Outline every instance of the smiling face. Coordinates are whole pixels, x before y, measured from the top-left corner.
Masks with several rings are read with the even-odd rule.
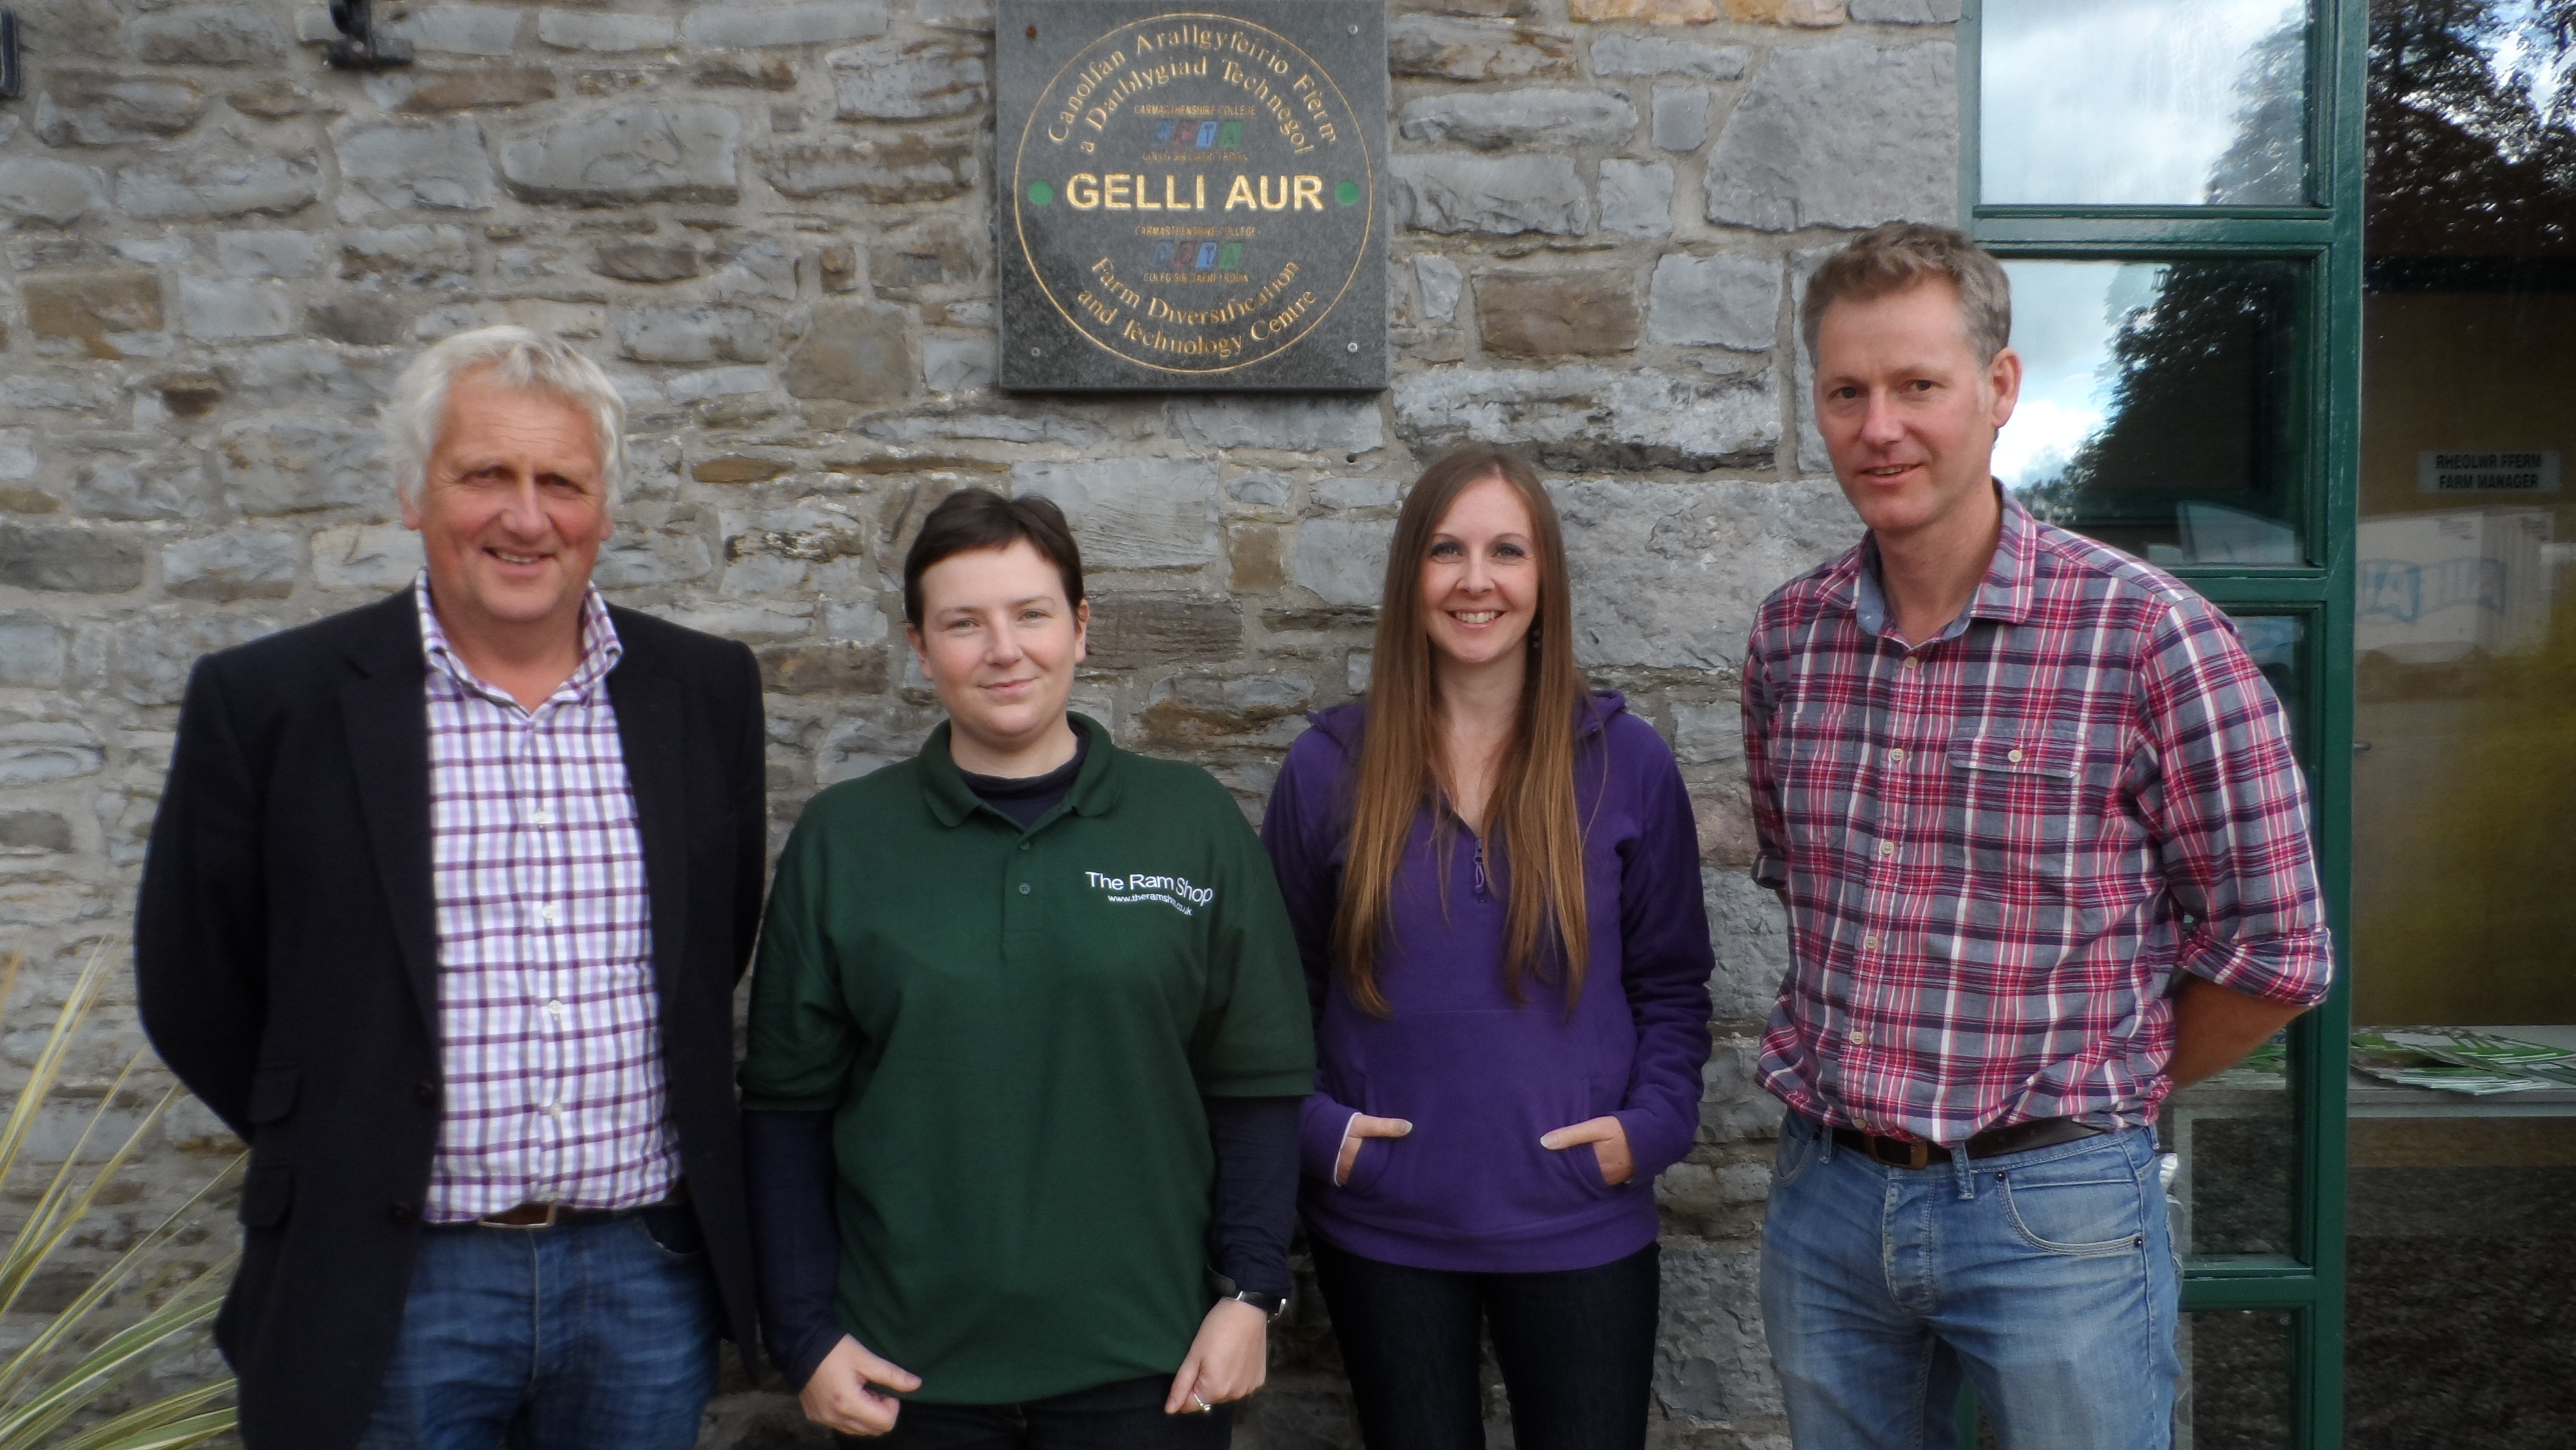
[[[613,523],[596,427],[586,411],[549,394],[497,387],[481,373],[468,373],[451,381],[438,444],[428,460],[422,485],[402,506],[404,524],[421,533],[432,592],[443,628],[471,657],[478,645],[566,630],[577,641],[582,600],[600,546],[611,534]]]
[[[971,761],[1015,759],[1063,728],[1076,666],[1086,657],[1088,605],[1068,605],[1059,568],[1024,539],[1001,549],[974,550],[951,555],[924,570],[920,578],[922,624],[907,626],[907,637],[952,722],[952,750],[962,768],[977,769]]]
[[[1984,539],[1995,509],[1990,480],[1995,433],[2011,415],[2020,382],[2021,360],[2007,347],[1981,362],[1965,335],[1956,287],[1938,278],[1879,297],[1837,299],[1823,312],[1817,334],[1815,381],[1818,423],[1842,488],[1860,518],[1887,544],[1916,539]]]
[[[1517,665],[1525,654],[1528,634],[1538,614],[1541,576],[1531,515],[1519,492],[1501,477],[1489,477],[1460,491],[1436,526],[1418,577],[1425,627],[1440,665],[1484,669],[1505,662]]]

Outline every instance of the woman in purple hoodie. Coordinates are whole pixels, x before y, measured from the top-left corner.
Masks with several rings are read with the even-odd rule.
[[[1303,1105],[1303,1214],[1371,1450],[1448,1450],[1484,1443],[1477,1382],[1480,1330],[1490,1328],[1522,1450],[1636,1450],[1645,1436],[1658,1298],[1654,1177],[1687,1153],[1698,1125],[1712,966],[1692,811],[1669,748],[1615,693],[1590,693],[1574,662],[1567,565],[1557,515],[1529,465],[1507,452],[1472,448],[1427,469],[1404,503],[1387,569],[1368,699],[1321,712],[1288,754],[1263,826],[1299,940],[1317,1015],[1318,1091]]]

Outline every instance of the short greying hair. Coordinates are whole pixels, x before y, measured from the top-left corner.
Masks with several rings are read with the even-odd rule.
[[[1936,277],[1951,281],[1958,294],[1963,332],[1981,362],[1988,362],[2009,343],[2011,325],[2010,282],[1997,260],[1960,231],[1928,224],[1894,222],[1867,231],[1827,258],[1809,282],[1800,310],[1801,334],[1811,360],[1815,355],[1822,317],[1829,304],[1841,299],[1868,300],[1908,290]]]
[[[590,415],[598,437],[603,480],[610,503],[618,498],[623,475],[625,407],[621,395],[599,366],[558,339],[522,326],[498,325],[456,334],[428,348],[404,370],[380,415],[380,429],[387,443],[399,498],[415,500],[444,424],[449,389],[460,375],[481,371],[502,388],[550,395]]]

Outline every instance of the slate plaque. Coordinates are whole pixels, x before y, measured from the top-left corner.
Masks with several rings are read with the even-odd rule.
[[[1388,80],[1383,0],[1239,0],[1208,6],[1114,0],[999,0],[997,23],[996,239],[1001,262],[1001,386],[1027,390],[1268,391],[1382,389],[1387,379],[1383,187]]]

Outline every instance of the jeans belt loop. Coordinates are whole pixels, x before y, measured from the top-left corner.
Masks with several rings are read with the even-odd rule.
[[[1971,1164],[1965,1140],[1948,1146],[1946,1150],[1951,1159],[1960,1201],[1973,1201],[1976,1196],[1974,1171]]]

